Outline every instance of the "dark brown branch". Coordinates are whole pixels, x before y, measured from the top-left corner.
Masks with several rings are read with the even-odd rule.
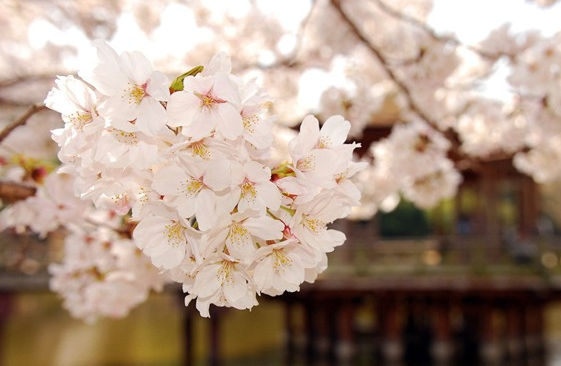
[[[28,186],[20,183],[12,182],[0,182],[0,198],[5,201],[9,203],[25,199],[34,195],[37,190],[33,187]]]
[[[0,133],[0,143],[15,129],[20,126],[25,125],[29,118],[35,114],[47,108],[43,105],[32,105],[26,112],[7,127]]]
[[[390,64],[386,57],[382,53],[364,34],[358,27],[349,17],[342,8],[339,0],[331,0],[331,3],[338,12],[342,18],[348,25],[355,36],[368,48],[383,67],[389,78],[398,86],[405,98],[409,106],[409,109],[432,126],[436,127],[437,125],[420,107],[413,98],[410,88],[397,76],[390,66]]]

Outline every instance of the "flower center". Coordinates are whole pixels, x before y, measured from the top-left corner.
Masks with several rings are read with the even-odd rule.
[[[259,121],[260,120],[258,115],[256,114],[252,114],[254,115],[247,116],[243,116],[242,119],[244,130],[251,134],[255,133],[255,127]]]
[[[93,119],[91,114],[90,113],[82,112],[77,112],[68,116],[70,122],[73,126],[75,128],[79,130],[82,130],[86,124],[90,123]]]
[[[184,232],[185,228],[177,221],[173,221],[172,223],[165,225],[165,234],[169,245],[176,247],[184,243],[185,241]]]
[[[218,281],[221,285],[228,284],[232,283],[232,275],[231,275],[234,268],[234,263],[230,261],[224,260],[220,268],[217,273]]]
[[[248,234],[248,230],[239,223],[235,222],[231,225],[229,235],[229,241],[233,244],[239,246],[246,241],[244,239]]]
[[[289,267],[292,265],[293,261],[285,255],[283,251],[281,250],[275,249],[277,250],[273,250],[274,259],[273,268],[278,271],[282,273],[286,271],[287,267]]]
[[[206,160],[208,160],[211,156],[210,152],[206,145],[204,144],[202,140],[200,141],[194,142],[191,146],[193,154],[198,156]]]
[[[192,178],[188,178],[182,185],[183,186],[179,189],[182,190],[187,196],[192,196],[196,194],[201,190],[203,186],[203,182],[199,179]]]
[[[129,82],[128,86],[125,90],[125,94],[124,98],[128,101],[129,105],[134,105],[132,104],[138,105],[147,94],[146,93],[146,84],[142,85],[133,84]]]
[[[310,155],[305,158],[298,161],[297,166],[298,169],[304,172],[309,171],[313,171],[315,167],[316,163],[315,161],[315,157],[316,156]]]
[[[245,199],[250,201],[254,201],[257,195],[257,193],[254,184],[248,181],[245,181],[241,186],[241,195],[242,199]]]
[[[130,145],[134,145],[138,143],[138,137],[136,132],[127,132],[113,128],[109,130],[113,136],[118,142]]]
[[[314,234],[318,234],[323,231],[326,227],[326,223],[316,218],[312,218],[307,215],[303,215],[303,225]]]
[[[327,136],[321,136],[319,140],[318,147],[320,149],[328,149],[332,148],[333,144],[332,140]]]
[[[200,105],[201,109],[211,110],[212,109],[216,108],[217,104],[223,103],[227,102],[226,101],[216,97],[212,96],[211,91],[210,90],[207,94],[203,94],[195,93],[195,94],[200,100]]]

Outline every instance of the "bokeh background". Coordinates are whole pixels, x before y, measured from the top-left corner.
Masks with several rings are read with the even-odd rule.
[[[560,180],[537,181],[516,172],[512,164],[513,150],[504,155],[475,156],[476,164],[488,164],[484,175],[463,169],[463,190],[430,208],[419,208],[407,200],[384,202],[393,210],[379,211],[385,204],[378,201],[355,220],[339,223],[349,242],[329,259],[332,265],[317,285],[305,285],[300,295],[260,299],[260,305],[249,312],[215,308],[211,319],[202,319],[191,309],[185,309],[180,291],[173,287],[153,296],[124,319],[102,319],[91,325],[72,318],[61,306],[61,300],[48,291],[46,265],[60,256],[55,236],[48,241],[4,231],[0,251],[4,275],[0,275],[1,301],[0,365],[179,365],[189,360],[194,364],[254,365],[311,364],[433,365],[439,360],[448,364],[561,365],[561,306],[558,283],[560,243],[557,236],[561,222]],[[33,105],[42,104],[57,75],[73,74],[92,57],[91,39],[105,39],[119,52],[137,50],[145,54],[156,68],[172,77],[207,61],[221,50],[232,56],[233,74],[256,81],[270,93],[277,122],[294,129],[308,112],[321,117],[342,113],[352,124],[351,139],[362,142],[365,157],[370,143],[388,136],[394,125],[410,119],[411,113],[437,120],[452,114],[438,114],[435,106],[458,103],[468,98],[483,98],[507,105],[520,96],[506,80],[516,58],[482,57],[487,43],[499,50],[503,44],[489,36],[509,22],[508,30],[521,45],[536,33],[556,44],[561,6],[544,1],[356,1],[296,0],[176,1],[96,0],[68,1],[0,0],[0,122],[6,127]],[[18,153],[34,159],[54,160],[56,150],[48,131],[61,125],[60,116],[42,110],[2,143],[2,159]],[[431,348],[439,325],[432,315],[439,298],[458,300],[449,304],[449,342],[461,357],[435,356]],[[540,311],[524,316],[537,317],[543,352],[531,353],[530,322],[505,312],[510,302],[531,303],[538,302]],[[444,40],[443,56],[461,60],[442,76],[439,71],[415,66]],[[469,299],[478,328],[467,335],[464,296],[475,282],[477,295]],[[394,326],[384,326],[394,305],[401,310]],[[353,308],[347,319],[344,306],[329,307],[339,300]],[[501,297],[506,289],[521,290],[523,295]],[[390,299],[389,308],[380,308],[378,298]],[[512,337],[508,325],[518,323],[522,324]],[[555,63],[548,69],[557,78],[559,65]],[[393,70],[409,89],[405,89],[388,70]],[[485,341],[492,345],[487,355],[473,356],[484,352]],[[443,67],[451,65],[436,57],[432,62]],[[502,245],[514,234],[515,246]],[[361,40],[356,29],[362,30],[369,40]],[[375,192],[379,183],[365,181]],[[505,132],[498,132],[504,141],[511,137]],[[399,347],[386,346],[397,339]],[[333,292],[333,288],[358,290]]]

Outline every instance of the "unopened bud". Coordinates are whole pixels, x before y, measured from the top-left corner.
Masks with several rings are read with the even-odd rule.
[[[170,86],[170,92],[172,93],[176,91],[181,91],[185,88],[183,82],[186,77],[190,76],[194,76],[198,74],[204,70],[204,66],[197,66],[180,75],[174,79]]]

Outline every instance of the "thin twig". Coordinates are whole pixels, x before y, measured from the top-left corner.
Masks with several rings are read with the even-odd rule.
[[[432,126],[438,126],[420,107],[414,100],[410,89],[395,73],[390,66],[389,62],[379,49],[372,43],[349,17],[342,8],[339,0],[331,0],[331,3],[338,12],[342,18],[348,25],[355,36],[370,50],[383,67],[389,78],[398,86],[405,98],[409,106],[409,109]]]
[[[7,127],[0,133],[0,143],[6,138],[7,138],[12,131],[18,127],[24,125],[28,121],[30,117],[39,112],[47,108],[46,106],[37,104],[38,105],[32,105],[26,112]]]

